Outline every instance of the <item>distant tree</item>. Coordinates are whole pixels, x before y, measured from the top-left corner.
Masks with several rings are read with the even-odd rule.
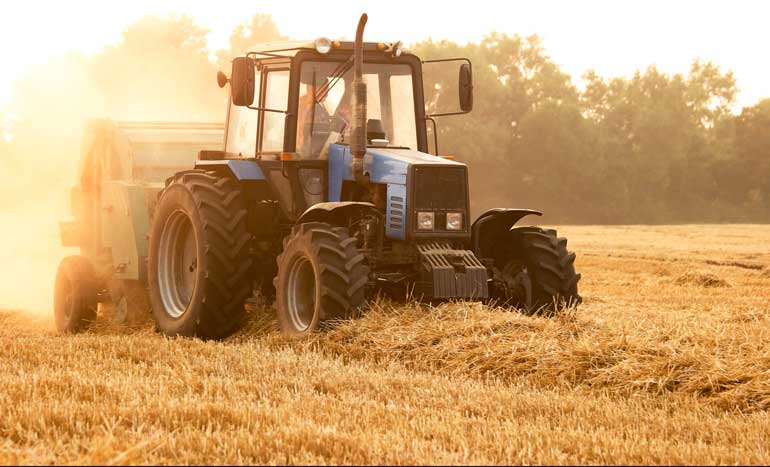
[[[567,175],[567,168],[550,166],[552,170],[544,171],[537,161],[544,161],[522,144],[524,123],[532,112],[543,109],[540,119],[553,119],[548,123],[539,122],[531,126],[554,128],[559,124],[559,112],[571,106],[573,111],[579,99],[577,91],[571,83],[568,75],[560,71],[545,53],[541,40],[536,36],[524,37],[493,33],[479,43],[462,46],[449,42],[424,42],[414,46],[416,53],[423,58],[469,57],[474,65],[475,106],[473,112],[467,116],[443,118],[439,120],[441,152],[459,157],[471,167],[472,187],[474,210],[480,211],[494,205],[507,204],[523,205],[536,200],[540,207],[553,206],[556,197],[537,197],[535,193],[541,187],[559,185]],[[429,113],[445,111],[457,102],[457,67],[441,67],[435,71],[426,66],[426,98],[429,103]],[[564,132],[557,132],[554,137],[564,136]],[[565,157],[575,153],[570,150]]]
[[[735,119],[735,168],[721,177],[727,190],[739,193],[737,201],[747,204],[749,209],[758,210],[755,215],[761,215],[766,219],[770,220],[770,99],[766,99],[753,106],[744,108],[741,114]]]
[[[229,63],[233,57],[244,54],[256,45],[262,43],[285,40],[288,38],[280,34],[278,27],[269,14],[258,14],[253,16],[248,24],[238,25],[229,37],[229,50],[221,50],[217,52],[217,63],[220,69],[229,71]]]
[[[718,196],[711,166],[727,151],[730,143],[724,130],[732,117],[729,112],[738,91],[732,73],[723,73],[712,64],[694,61],[688,75],[666,75],[652,66],[643,73],[638,72],[630,79],[617,78],[604,80],[591,71],[584,76],[585,90],[582,95],[582,103],[586,115],[594,121],[599,131],[599,150],[605,166],[617,167],[626,184],[626,189],[618,192],[620,196],[617,200],[633,222],[662,222],[705,214]]]
[[[59,198],[65,187],[71,184],[80,154],[80,142],[84,120],[93,117],[107,117],[119,120],[223,121],[227,94],[216,86],[216,68],[209,59],[205,38],[206,31],[200,28],[188,17],[156,18],[146,16],[127,28],[118,44],[109,47],[93,58],[73,54],[56,58],[29,70],[14,88],[10,110],[18,117],[13,124],[14,145],[5,163],[13,164],[16,180],[46,180],[47,191],[39,193]],[[16,197],[22,202],[35,202],[35,194]]]
[[[770,162],[770,99],[766,99],[753,106],[744,108],[742,112],[736,121],[736,151],[739,158],[756,162]]]
[[[197,26],[189,16],[167,18],[145,17],[132,24],[123,34],[123,40],[115,46],[108,48],[94,59],[92,66],[94,79],[104,96],[110,114],[126,119],[146,120],[150,119],[192,121],[221,121],[223,113],[225,93],[216,86],[216,68],[210,61],[205,36],[207,31]]]

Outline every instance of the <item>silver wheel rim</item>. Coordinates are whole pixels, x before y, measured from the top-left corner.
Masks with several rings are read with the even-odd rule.
[[[167,314],[175,319],[181,317],[187,310],[196,287],[198,262],[197,253],[197,244],[193,227],[189,217],[183,211],[176,211],[168,217],[162,231],[158,255],[158,279],[161,299]]]
[[[289,316],[293,327],[299,332],[305,332],[311,327],[315,316],[316,294],[316,281],[313,266],[309,259],[305,257],[301,257],[296,259],[292,264],[289,271],[286,294]]]

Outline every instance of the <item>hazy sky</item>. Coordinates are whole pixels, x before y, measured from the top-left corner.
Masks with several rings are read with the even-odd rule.
[[[631,1],[585,0],[475,1],[463,2],[437,1],[369,1],[337,0],[332,2],[295,0],[229,1],[145,0],[97,1],[73,0],[50,2],[10,0],[0,10],[0,41],[4,63],[0,77],[0,103],[8,99],[11,82],[22,74],[25,67],[71,51],[92,53],[120,40],[121,30],[143,15],[187,14],[195,18],[199,25],[210,30],[209,46],[214,49],[226,46],[230,32],[257,12],[272,14],[282,33],[296,39],[352,36],[358,15],[365,11],[371,15],[366,37],[371,40],[400,40],[410,43],[428,38],[453,40],[462,43],[479,40],[490,31],[525,35],[536,33],[543,36],[548,54],[577,80],[590,67],[605,76],[630,74],[653,63],[666,72],[686,71],[693,58],[702,57],[734,71],[741,89],[740,104],[752,104],[762,97],[770,97],[770,66],[768,62],[770,1],[656,0]]]

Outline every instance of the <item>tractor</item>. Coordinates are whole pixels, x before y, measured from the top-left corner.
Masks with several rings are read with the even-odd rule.
[[[353,42],[328,40],[266,44],[233,59],[230,76],[218,72],[218,86],[231,89],[222,148],[201,150],[189,169],[172,172],[147,207],[147,250],[134,255],[131,279],[147,285],[149,307],[158,329],[166,335],[221,339],[240,329],[247,314],[245,304],[257,293],[275,302],[280,330],[300,337],[324,328],[325,324],[357,316],[368,299],[380,293],[429,301],[474,300],[533,313],[577,305],[580,301],[574,255],[554,230],[514,226],[524,217],[543,213],[527,209],[492,209],[471,222],[467,165],[429,152],[429,123],[433,123],[437,149],[436,116],[426,114],[422,66],[436,62],[457,66],[459,115],[473,109],[473,69],[469,59],[422,60],[404,49],[401,43],[363,42],[367,15],[362,16]],[[119,264],[99,274],[83,255],[60,267],[55,311],[61,331],[84,330],[100,298],[121,297],[120,293],[105,293],[106,278],[127,269]],[[132,230],[137,243],[142,231]]]

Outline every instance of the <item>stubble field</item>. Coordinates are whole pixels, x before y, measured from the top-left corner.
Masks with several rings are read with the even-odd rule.
[[[255,310],[249,327],[229,340],[217,343],[161,337],[149,326],[127,331],[101,324],[84,336],[56,336],[50,313],[0,311],[0,464],[114,464],[287,463],[356,464],[537,463],[768,464],[770,453],[770,226],[735,226],[617,227],[561,227],[577,257],[584,305],[552,319],[529,317],[472,304],[451,304],[433,308],[375,303],[363,318],[307,340],[291,341],[277,334],[271,312]]]

